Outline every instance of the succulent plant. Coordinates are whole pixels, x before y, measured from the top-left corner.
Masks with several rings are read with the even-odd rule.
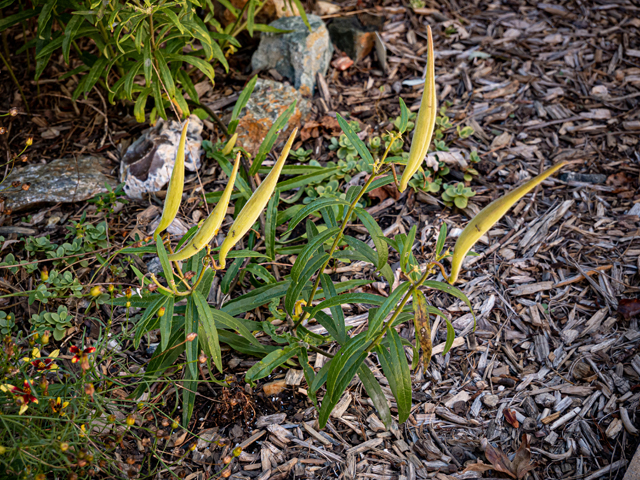
[[[475,192],[470,188],[466,187],[463,183],[459,182],[456,186],[448,186],[442,194],[442,198],[446,205],[451,206],[454,204],[459,208],[466,208],[468,203],[468,199],[475,195]]]
[[[29,321],[32,325],[34,331],[42,335],[47,330],[52,331],[54,339],[57,341],[61,341],[64,337],[67,329],[72,326],[71,319],[66,306],[60,305],[57,310],[57,313],[47,312],[42,312],[39,314],[33,314]]]

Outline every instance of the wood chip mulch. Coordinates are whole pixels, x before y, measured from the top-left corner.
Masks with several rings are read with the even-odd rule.
[[[451,152],[478,150],[480,176],[471,183],[477,193],[465,211],[444,208],[437,195],[407,193],[398,200],[390,197],[369,208],[390,237],[418,224],[416,256],[425,259],[434,246],[440,222],[447,222],[451,234],[447,244],[450,248],[471,214],[552,162],[570,161],[568,169],[511,210],[475,249],[480,255],[469,260],[460,286],[470,299],[477,316],[477,327],[464,303],[430,294],[430,300],[451,317],[457,336],[451,351],[442,357],[446,329],[434,325],[434,357],[427,371],[415,370],[412,414],[406,423],[385,429],[357,378],[350,386],[322,432],[318,428],[315,411],[305,396],[305,382],[294,371],[275,373],[268,381],[285,383],[282,394],[261,396],[261,406],[249,422],[240,414],[225,425],[197,422],[198,448],[184,462],[187,480],[210,478],[234,445],[244,446],[230,478],[268,480],[292,478],[423,479],[515,478],[587,480],[623,478],[638,445],[640,389],[639,273],[640,263],[640,157],[637,144],[640,131],[640,7],[632,1],[559,1],[554,3],[446,0],[413,10],[396,2],[344,2],[341,13],[384,15],[384,25],[380,37],[386,49],[386,73],[376,53],[341,72],[331,67],[315,101],[315,121],[342,111],[352,113],[370,132],[381,131],[399,114],[398,95],[417,111],[423,87],[414,81],[424,74],[426,49],[425,24],[434,28],[437,86],[440,103],[450,102],[447,112],[455,126],[472,126],[476,133],[465,141],[449,134]],[[234,89],[214,89],[206,99],[219,110],[235,101]],[[347,323],[356,330],[366,325],[366,311],[355,304],[346,310]],[[354,263],[338,273],[349,278],[368,276],[370,271]],[[238,378],[255,360],[229,355]],[[315,149],[327,143],[321,135],[303,145]],[[413,341],[413,325],[406,325],[399,334]],[[369,363],[383,385],[388,385],[376,363]],[[228,441],[227,447],[213,446],[220,437]],[[96,139],[102,136],[102,125],[96,120]],[[394,401],[389,388],[384,388],[394,412]],[[318,160],[330,159],[324,147]],[[319,368],[323,357],[310,359]],[[388,292],[388,284],[372,286]]]

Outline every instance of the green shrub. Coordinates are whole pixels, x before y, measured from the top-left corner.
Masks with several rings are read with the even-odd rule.
[[[240,32],[247,30],[252,36],[255,31],[280,31],[266,25],[255,23],[255,15],[265,6],[261,0],[250,0],[241,11],[226,1],[219,2],[237,19],[224,28],[215,18],[213,1],[206,0],[202,3],[188,0],[169,2],[159,1],[89,0],[85,3],[72,0],[32,0],[27,7],[19,0],[7,0],[1,4],[4,12],[17,4],[17,12],[0,20],[0,32],[37,16],[37,33],[17,53],[34,47],[36,60],[35,79],[40,78],[54,53],[61,52],[65,63],[71,68],[60,80],[77,74],[80,79],[73,93],[74,100],[89,93],[97,84],[108,90],[109,101],[126,100],[134,102],[134,113],[139,123],[145,120],[147,99],[152,97],[154,105],[149,115],[152,123],[158,116],[167,119],[167,109],[176,108],[183,117],[188,116],[190,110],[185,93],[197,104],[198,96],[191,78],[194,71],[199,71],[214,84],[215,66],[219,64],[228,71],[227,57],[241,47],[236,38]],[[297,5],[306,22],[300,0],[292,0]],[[203,13],[203,19],[198,14],[198,7]]]

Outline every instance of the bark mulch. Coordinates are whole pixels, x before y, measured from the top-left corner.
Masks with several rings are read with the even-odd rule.
[[[452,350],[443,357],[446,331],[442,322],[434,326],[434,357],[426,372],[419,366],[413,377],[413,409],[409,420],[386,431],[358,379],[353,382],[322,432],[297,370],[277,371],[268,380],[285,388],[275,396],[243,385],[242,376],[256,360],[227,352],[225,360],[239,383],[225,390],[200,388],[194,431],[199,437],[197,449],[185,457],[180,473],[190,480],[210,478],[233,447],[240,444],[245,450],[234,462],[232,479],[324,478],[405,480],[489,478],[622,479],[638,445],[640,386],[639,328],[640,208],[638,134],[640,130],[640,7],[632,1],[559,1],[552,4],[521,1],[428,2],[420,8],[386,0],[382,6],[356,0],[342,3],[340,15],[376,15],[384,18],[379,47],[385,49],[342,71],[331,67],[314,100],[314,122],[345,111],[360,120],[367,133],[383,132],[399,113],[398,95],[417,112],[426,62],[426,24],[434,30],[438,97],[455,127],[473,126],[474,136],[460,140],[452,129],[446,135],[453,178],[460,177],[459,154],[478,149],[480,175],[471,182],[477,194],[463,211],[443,206],[439,195],[409,192],[396,199],[393,191],[369,208],[389,237],[419,225],[414,254],[420,260],[433,250],[440,223],[448,223],[450,248],[472,214],[553,162],[569,161],[563,172],[515,206],[475,248],[480,255],[469,260],[459,286],[473,303],[477,325],[465,304],[428,292],[429,300],[449,315],[457,334]],[[92,108],[45,94],[29,130],[44,132],[34,145],[46,159],[73,151],[102,152],[115,163],[139,128],[125,112],[90,97]],[[203,97],[222,116],[251,72],[240,69]],[[331,121],[326,128],[303,142],[319,162],[334,159],[327,149]],[[130,203],[114,221],[116,230],[131,231],[145,205]],[[346,322],[356,331],[366,327],[366,310],[356,304],[345,308]],[[340,268],[337,273],[346,278],[371,278],[369,267],[355,263]],[[173,456],[183,455],[189,437],[178,431],[169,440]],[[373,356],[368,361],[394,409],[394,399]],[[201,175],[207,190],[219,190],[216,168]],[[77,131],[78,108],[95,119]],[[405,325],[399,334],[413,341],[413,325]],[[240,52],[234,61],[246,65],[250,52]],[[212,393],[223,407],[213,408],[207,399]],[[319,368],[326,359],[313,355],[310,362]],[[371,287],[388,293],[389,285],[375,282]],[[351,232],[367,239],[355,226]],[[14,219],[14,226],[30,224]]]

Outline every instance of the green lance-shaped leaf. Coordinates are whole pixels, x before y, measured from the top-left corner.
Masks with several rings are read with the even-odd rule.
[[[160,222],[154,233],[154,237],[162,232],[172,223],[176,216],[181,202],[184,184],[185,145],[186,141],[186,137],[189,120],[187,119],[183,127],[181,136],[178,147],[176,158],[174,165]]]
[[[222,244],[219,253],[219,269],[225,268],[227,254],[235,245],[251,228],[256,221],[267,204],[276,186],[281,171],[297,133],[297,129],[294,129],[281,153],[281,154],[268,176],[266,177],[247,202],[239,214]]]
[[[170,261],[180,261],[190,258],[204,248],[217,234],[226,214],[240,163],[240,152],[238,152],[235,164],[227,185],[217,205],[207,218],[198,231],[184,247],[180,251],[168,256]]]
[[[428,25],[427,30],[428,47],[427,72],[425,80],[424,90],[418,115],[408,161],[405,169],[401,178],[399,190],[401,192],[406,189],[410,180],[421,165],[425,158],[430,144],[435,127],[437,110],[437,100],[435,88],[435,68],[433,42],[431,29]]]
[[[566,165],[566,162],[561,162],[548,169],[544,172],[507,194],[493,201],[479,212],[469,223],[465,228],[457,240],[454,249],[452,260],[451,273],[449,279],[450,284],[455,283],[457,279],[462,266],[462,263],[467,254],[475,244],[499,219],[503,217],[510,208],[525,195],[547,178]]]

